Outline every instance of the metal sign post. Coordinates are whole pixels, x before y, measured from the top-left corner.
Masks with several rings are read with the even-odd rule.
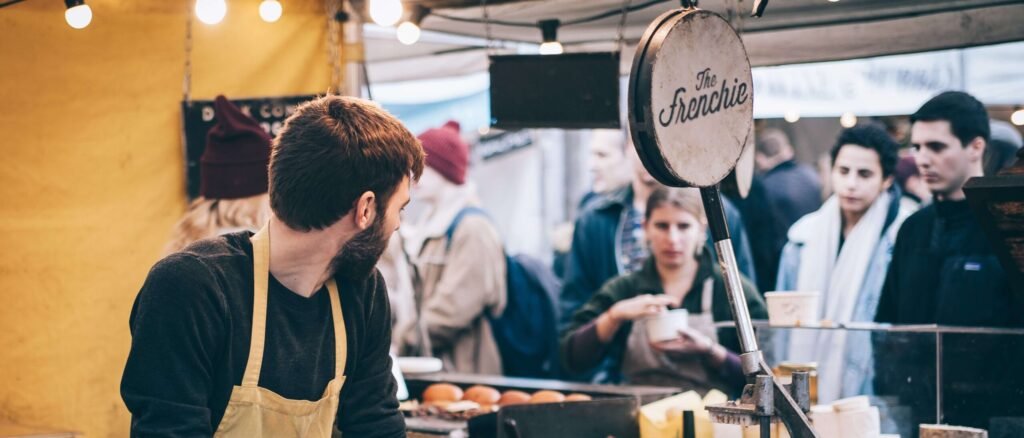
[[[629,113],[631,132],[639,157],[652,176],[663,184],[676,187],[699,187],[722,270],[740,342],[742,367],[749,380],[741,400],[707,407],[714,422],[761,426],[762,438],[769,438],[771,421],[783,421],[794,438],[817,438],[805,414],[809,409],[809,387],[806,373],[795,373],[793,385],[783,386],[776,380],[758,348],[728,230],[719,185],[736,167],[752,130],[753,118],[753,85],[750,64],[742,41],[728,22],[719,15],[690,6],[661,14],[646,30],[635,55],[629,82]]]

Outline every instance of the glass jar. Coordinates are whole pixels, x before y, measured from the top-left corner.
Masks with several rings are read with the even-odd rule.
[[[808,372],[809,376],[809,387],[811,406],[816,405],[818,401],[818,383],[817,362],[781,362],[772,370],[781,383],[787,384],[791,383],[792,375],[795,372]]]

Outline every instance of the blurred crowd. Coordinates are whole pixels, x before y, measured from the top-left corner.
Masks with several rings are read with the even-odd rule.
[[[442,359],[446,371],[614,383],[667,385],[704,391],[714,388],[734,393],[743,385],[735,330],[714,325],[733,318],[698,190],[663,187],[644,169],[626,131],[595,130],[589,145],[592,190],[579,200],[575,222],[559,232],[552,264],[506,252],[503,239],[467,176],[472,154],[455,121],[419,134],[428,165],[411,190],[416,210],[393,236],[378,266],[387,283],[391,300],[393,354],[403,356],[430,356]],[[869,120],[841,132],[830,147],[825,172],[798,160],[791,138],[782,129],[764,128],[755,133],[756,172],[747,196],[727,192],[724,207],[748,306],[753,319],[766,319],[765,291],[819,291],[821,321],[1004,327],[1024,326],[1005,274],[962,191],[969,178],[995,174],[1015,162],[1021,134],[1006,122],[990,120],[983,105],[965,92],[946,92],[932,98],[910,117],[908,130]],[[265,167],[271,139],[226,99],[217,98],[217,119],[202,160],[202,196],[194,201],[177,227],[167,251],[174,252],[193,240],[241,229],[257,230],[268,217]],[[823,401],[872,392],[876,380],[871,341],[836,331],[799,331],[772,344],[777,356],[818,364]],[[675,308],[688,310],[689,326],[670,339],[650,339],[642,323]]]

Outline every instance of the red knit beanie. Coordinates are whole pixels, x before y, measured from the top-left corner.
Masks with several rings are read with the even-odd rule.
[[[450,121],[440,127],[427,130],[418,136],[426,155],[426,164],[457,185],[465,184],[469,161],[469,145],[459,136],[460,128],[459,122]]]
[[[268,191],[268,167],[270,152],[271,138],[258,123],[221,95],[216,98],[214,103],[216,124],[208,131],[206,147],[200,159],[200,195],[209,199],[233,199],[259,195]]]

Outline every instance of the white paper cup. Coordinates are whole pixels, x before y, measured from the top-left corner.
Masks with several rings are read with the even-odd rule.
[[[658,316],[644,319],[646,327],[648,339],[652,342],[658,342],[676,339],[679,337],[679,331],[688,328],[688,311],[685,309],[675,309],[663,313]]]
[[[842,436],[839,421],[838,414],[833,410],[831,406],[825,405],[816,405],[811,407],[809,416],[815,430],[820,437],[840,438]]]
[[[878,407],[869,407],[860,409],[837,412],[838,425],[843,438],[878,438],[880,434],[880,413]]]
[[[778,291],[765,293],[770,326],[814,326],[819,324],[818,316],[820,293],[816,291]]]
[[[836,412],[852,411],[870,409],[870,399],[866,396],[856,396],[838,400],[832,403],[831,405]]]

